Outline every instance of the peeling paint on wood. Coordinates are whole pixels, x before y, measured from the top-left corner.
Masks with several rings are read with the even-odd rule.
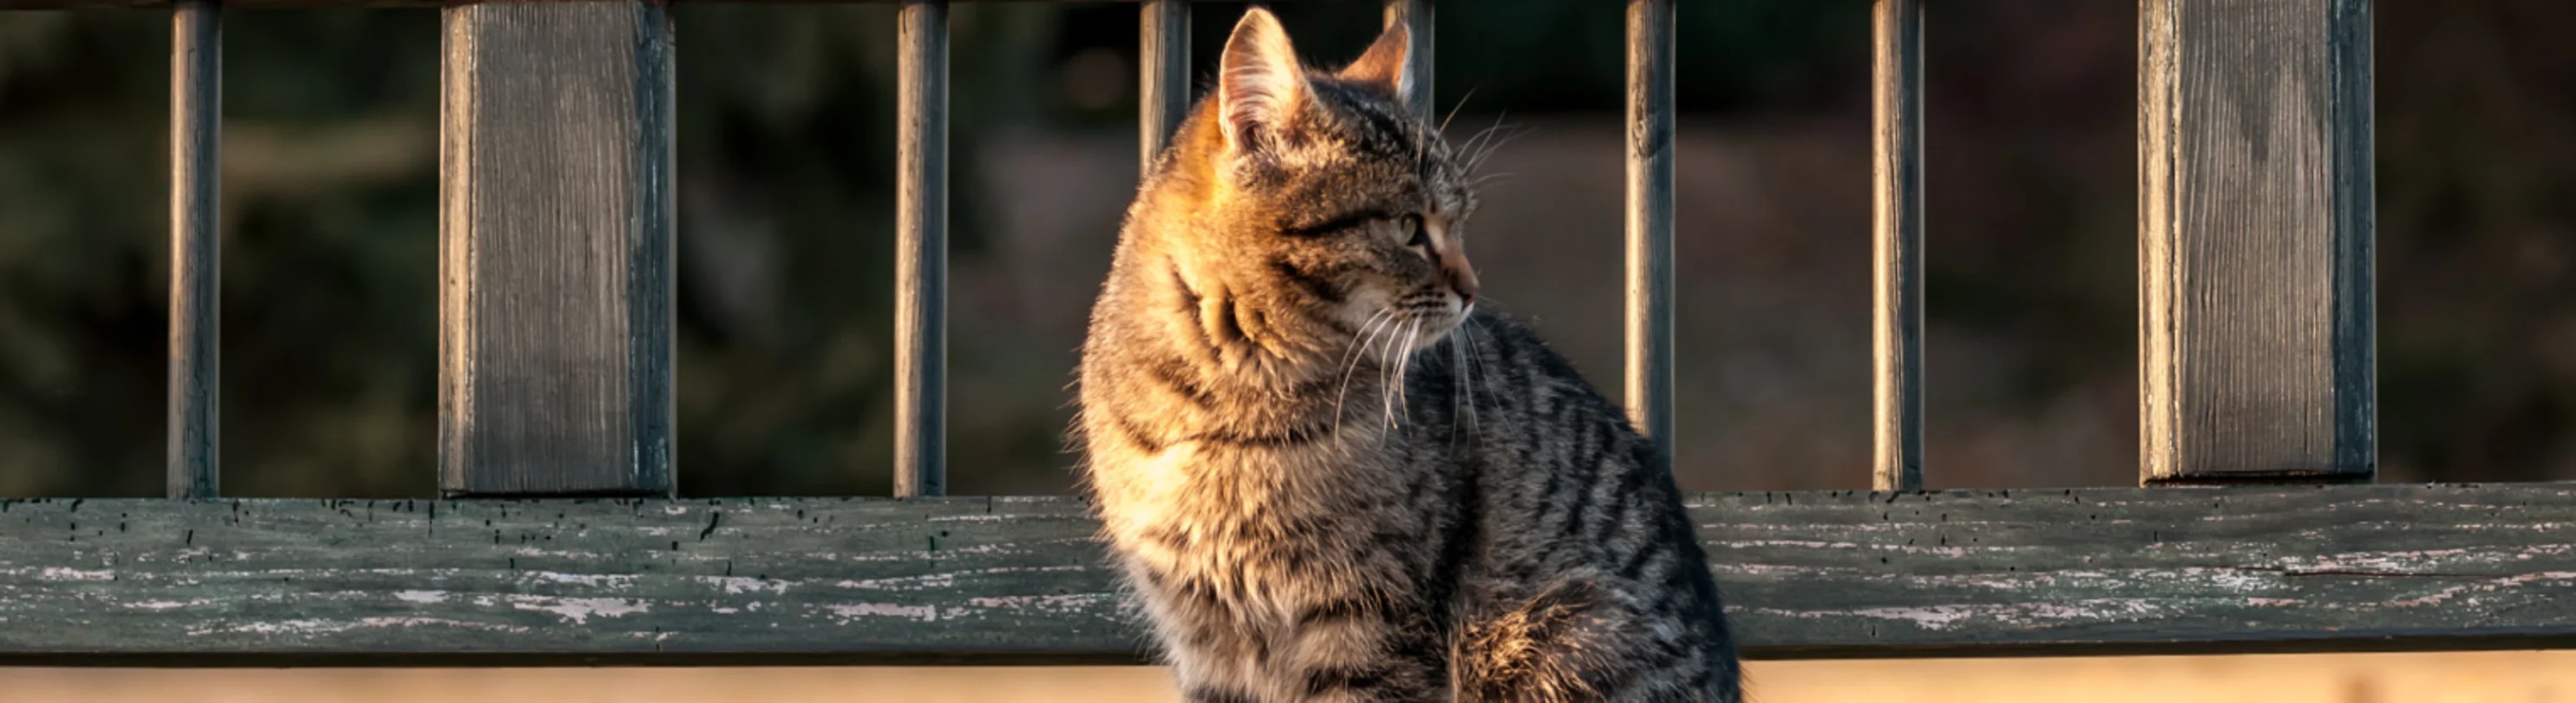
[[[450,501],[0,501],[0,661],[63,663],[279,664],[500,661],[517,664],[938,661],[1127,662],[1139,657],[1140,631],[1091,538],[1097,528],[1078,499],[1025,498]],[[1692,498],[1695,512],[1749,656],[1783,658],[2507,648],[2576,646],[2576,484],[2371,486],[1704,494]]]

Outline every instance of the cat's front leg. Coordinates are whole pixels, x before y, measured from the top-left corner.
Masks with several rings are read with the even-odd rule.
[[[1127,571],[1155,633],[1163,662],[1171,668],[1186,703],[1261,703],[1259,665],[1263,645],[1200,581],[1165,574],[1150,566],[1129,561]]]
[[[1264,673],[1272,688],[1273,700],[1313,703],[1425,703],[1448,700],[1445,665],[1437,657],[1441,649],[1434,627],[1386,606],[1385,599],[1354,595],[1320,598],[1288,612],[1290,623],[1267,649]]]
[[[1240,611],[1220,608],[1213,592],[1188,587],[1189,579],[1158,577],[1147,581],[1165,586],[1142,594],[1164,649],[1164,660],[1174,671],[1183,700],[1193,703],[1422,703],[1447,700],[1445,670],[1434,654],[1440,651],[1432,628],[1423,622],[1404,627],[1376,599],[1322,597],[1276,610],[1258,626],[1235,618]]]
[[[1164,662],[1173,669],[1183,700],[1189,703],[1259,703],[1267,698],[1258,695],[1262,688],[1257,671],[1259,644],[1229,623],[1211,619],[1181,620],[1158,618],[1157,625],[1164,650]]]
[[[1740,699],[1733,657],[1724,642],[1710,639],[1706,633],[1676,626],[1677,617],[1653,612],[1652,598],[1640,598],[1634,583],[1608,585],[1588,574],[1564,578],[1513,608],[1473,622],[1456,643],[1454,667],[1458,703],[1737,703]]]

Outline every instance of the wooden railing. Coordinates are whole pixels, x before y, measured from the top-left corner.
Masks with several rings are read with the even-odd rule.
[[[215,193],[221,11],[202,0],[0,0],[0,8],[142,7],[174,12],[170,499],[0,501],[0,661],[57,663],[290,664],[1137,661],[1143,642],[1076,498],[944,498],[947,5],[924,0],[901,3],[894,498],[674,499],[672,458],[673,28],[668,4],[627,0],[451,4],[442,13],[440,501],[225,500],[218,497]],[[2142,482],[2158,488],[1922,492],[1922,157],[1920,0],[1876,0],[1875,492],[1708,493],[1690,499],[1749,656],[1818,657],[2541,647],[2576,644],[2576,486],[2368,486],[2374,475],[2369,3],[2364,0],[2142,0],[2140,17]],[[1627,0],[1627,400],[1639,428],[1671,445],[1673,139],[1675,0]],[[1140,158],[1150,164],[1188,105],[1190,1],[1142,2]],[[1413,78],[1431,95],[1432,2],[1389,0],[1385,18],[1413,24]],[[238,0],[227,7],[439,4],[334,0]]]

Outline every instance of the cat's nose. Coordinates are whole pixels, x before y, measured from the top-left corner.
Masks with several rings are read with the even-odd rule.
[[[1453,252],[1443,256],[1442,270],[1451,288],[1460,296],[1462,307],[1474,303],[1479,287],[1478,278],[1472,266],[1463,255]]]

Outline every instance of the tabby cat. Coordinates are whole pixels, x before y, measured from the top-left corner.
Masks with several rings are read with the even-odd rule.
[[[1525,326],[1474,306],[1479,282],[1464,253],[1464,223],[1476,205],[1467,161],[1405,107],[1407,28],[1394,25],[1340,72],[1306,71],[1274,16],[1254,7],[1232,31],[1214,93],[1195,107],[1149,173],[1127,218],[1084,345],[1079,385],[1088,486],[1123,569],[1189,701],[1738,701],[1738,663],[1703,552],[1656,446]]]

